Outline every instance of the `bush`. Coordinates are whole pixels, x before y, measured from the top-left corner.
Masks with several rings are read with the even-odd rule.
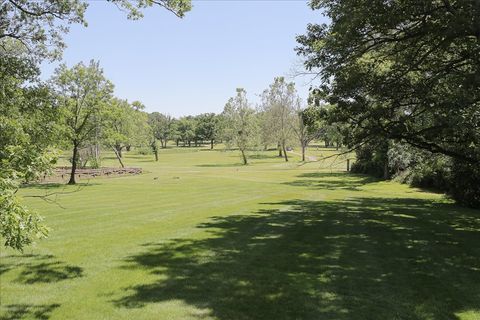
[[[378,144],[367,144],[356,150],[356,161],[352,164],[351,171],[355,173],[361,173],[371,175],[377,177],[389,178],[389,174],[388,167],[385,166],[388,164],[387,150],[388,152],[388,143],[389,142],[385,141]]]
[[[480,208],[480,170],[479,165],[468,164],[457,161],[453,163],[449,194],[458,202],[463,205],[475,208]]]

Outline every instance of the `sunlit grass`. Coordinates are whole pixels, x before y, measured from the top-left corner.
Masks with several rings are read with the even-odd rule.
[[[345,162],[331,159],[320,162],[300,163],[297,154],[287,164],[273,151],[252,153],[251,165],[242,166],[238,152],[197,148],[161,149],[159,162],[154,162],[151,155],[126,154],[125,162],[128,166],[144,168],[144,174],[130,177],[82,179],[79,187],[59,185],[48,188],[41,186],[22,189],[21,195],[38,195],[58,190],[54,205],[37,198],[25,198],[27,204],[41,212],[51,230],[50,237],[27,249],[23,255],[2,248],[0,267],[0,319],[480,319],[480,212],[456,207],[441,195],[425,192],[392,182],[381,182],[345,172]],[[308,150],[311,155],[331,155],[334,149]],[[107,154],[103,166],[119,166],[112,154]]]

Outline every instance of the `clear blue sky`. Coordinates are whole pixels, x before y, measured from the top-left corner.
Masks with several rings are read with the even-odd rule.
[[[85,28],[77,25],[72,26],[69,34],[64,37],[67,45],[63,58],[69,67],[80,61],[99,60],[107,76],[115,85],[115,95],[130,100],[141,100],[146,106],[148,112],[157,111],[177,116],[207,112],[221,112],[227,99],[235,94],[235,89],[240,86],[247,90],[251,102],[257,103],[258,96],[272,81],[275,76],[292,74],[292,69],[299,65],[299,60],[294,51],[296,35],[304,33],[308,22],[322,22],[326,19],[318,12],[312,12],[305,1],[211,1],[193,1],[194,8],[182,20],[160,8],[151,8],[145,11],[145,17],[137,21],[127,20],[125,14],[109,3],[102,1],[91,1],[86,16],[89,26]],[[306,98],[308,86],[307,79],[294,79],[302,98]],[[56,65],[44,64],[42,68],[43,78],[50,77]]]

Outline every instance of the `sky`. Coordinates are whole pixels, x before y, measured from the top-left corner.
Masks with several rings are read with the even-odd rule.
[[[306,1],[296,0],[261,1],[251,0],[234,1],[200,0],[193,2],[193,9],[182,19],[161,8],[150,8],[145,11],[145,18],[136,21],[128,20],[125,13],[106,1],[90,1],[86,16],[88,27],[73,25],[64,39],[67,45],[62,59],[69,67],[81,61],[98,60],[107,78],[115,84],[115,96],[131,101],[138,100],[144,103],[148,112],[157,111],[175,116],[194,115],[206,112],[221,112],[228,98],[235,95],[235,88],[246,88],[250,102],[254,105],[260,101],[258,95],[278,76],[285,76],[296,83],[299,94],[305,100],[307,96],[310,78],[293,78],[294,70],[301,70],[301,60],[294,51],[296,45],[295,36],[305,33],[307,24],[326,22],[320,12],[310,10]],[[42,65],[43,78],[49,78],[59,62],[52,64],[46,63]]]

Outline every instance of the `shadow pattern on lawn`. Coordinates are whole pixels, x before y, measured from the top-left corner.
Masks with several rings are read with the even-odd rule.
[[[18,261],[14,264],[8,264],[9,257],[8,256],[2,259],[3,260],[0,264],[0,270],[4,270],[2,273],[12,270],[19,270],[19,276],[13,281],[24,284],[47,283],[59,282],[58,281],[77,278],[83,276],[83,269],[80,267],[67,264],[57,259],[52,255],[45,255],[29,254],[15,257]]]
[[[29,319],[46,320],[50,318],[51,314],[54,310],[60,306],[59,304],[38,305],[24,304],[14,304],[5,306],[6,312],[0,316],[0,320],[12,320]]]
[[[369,176],[358,174],[335,173],[327,172],[310,172],[299,175],[297,180],[286,182],[284,184],[292,186],[303,187],[317,189],[325,189],[329,190],[342,189],[356,191],[362,186],[369,183],[377,182],[379,180]]]
[[[127,269],[142,269],[159,277],[158,281],[125,288],[124,297],[113,301],[120,308],[141,308],[147,304],[177,299],[210,312],[208,315],[221,319],[456,319],[456,312],[480,310],[480,212],[425,200],[409,198],[388,199],[384,198],[355,198],[350,200],[329,202],[294,200],[262,205],[267,208],[253,215],[219,217],[199,226],[210,232],[210,237],[203,239],[178,239],[165,243],[147,243],[143,253],[127,257],[123,267]],[[272,209],[281,206],[285,209]]]

